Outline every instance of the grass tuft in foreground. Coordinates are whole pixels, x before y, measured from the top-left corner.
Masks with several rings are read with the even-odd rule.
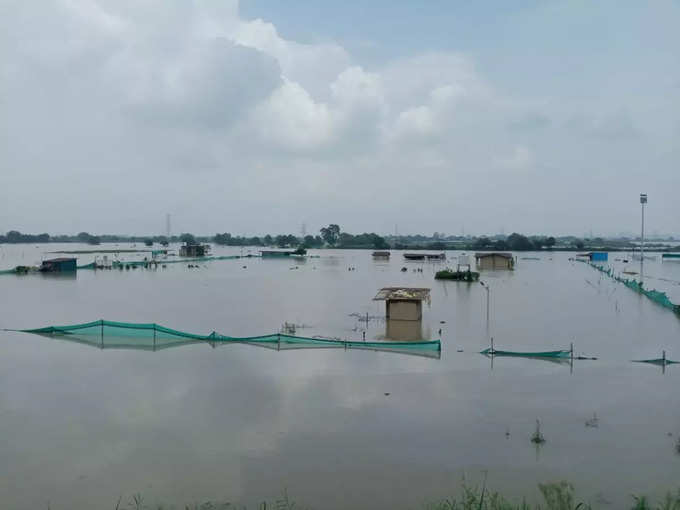
[[[590,503],[576,501],[574,494],[574,487],[567,482],[563,481],[555,483],[539,484],[539,488],[544,502],[531,505],[524,501],[517,503],[510,502],[497,492],[490,492],[483,487],[470,487],[463,481],[463,496],[459,499],[447,499],[439,502],[426,505],[424,510],[592,510]],[[663,500],[656,504],[652,504],[646,496],[632,496],[633,502],[632,510],[680,510],[680,489],[675,493],[668,492]]]
[[[460,498],[446,499],[424,505],[424,510],[593,510],[589,503],[577,500],[574,495],[574,487],[569,483],[564,481],[537,485],[544,501],[534,504],[528,504],[525,499],[520,503],[512,502],[499,493],[486,489],[486,479],[481,487],[468,485],[463,479]],[[121,506],[121,497],[113,508],[117,510],[249,510],[244,506],[227,502],[200,502],[178,506],[157,504],[153,505],[147,504],[141,494],[137,493],[132,496],[126,505]],[[680,488],[674,493],[670,492],[659,502],[653,503],[645,496],[633,495],[630,510],[680,510]],[[304,510],[305,507],[300,507],[289,496],[285,489],[281,496],[272,503],[263,501],[254,510]],[[48,502],[47,510],[59,510]]]

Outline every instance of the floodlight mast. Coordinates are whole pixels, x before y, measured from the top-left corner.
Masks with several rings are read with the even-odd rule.
[[[640,193],[641,215],[641,230],[640,253],[641,260],[640,265],[640,283],[643,284],[643,273],[644,251],[644,215],[645,205],[647,202],[647,193]]]

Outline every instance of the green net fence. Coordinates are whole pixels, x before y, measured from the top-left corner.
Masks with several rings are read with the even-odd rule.
[[[254,258],[260,256],[254,255],[226,255],[224,256],[212,256],[188,258],[168,259],[160,259],[125,261],[114,260],[110,261],[108,266],[95,262],[79,265],[78,264],[77,269],[82,270],[113,269],[127,269],[139,267],[152,267],[162,266],[168,264],[191,263],[196,263],[226,260],[232,260],[244,258]],[[0,270],[0,275],[9,274],[25,274],[35,272],[39,269],[37,266],[17,266],[11,269]]]
[[[33,329],[9,330],[42,335],[72,341],[97,347],[103,349],[134,349],[155,351],[183,345],[206,343],[214,347],[233,344],[249,344],[280,350],[311,348],[357,349],[414,354],[428,357],[439,358],[441,351],[441,340],[413,341],[361,341],[339,340],[296,336],[278,333],[259,336],[241,337],[226,336],[214,331],[206,336],[168,328],[154,323],[134,323],[99,320],[93,322],[62,326],[51,326]]]
[[[186,263],[207,262],[211,261],[228,260],[233,260],[243,258],[250,258],[257,257],[252,255],[248,256],[234,255],[227,255],[223,256],[211,256],[188,258],[151,260],[131,261],[119,261],[115,260],[111,262],[111,267],[114,269],[124,269],[126,266],[131,267],[145,267],[169,264]],[[78,269],[98,269],[103,267],[95,262],[78,266]]]
[[[541,351],[543,352],[521,352],[498,350],[492,348],[488,348],[480,352],[482,354],[492,356],[505,356],[518,357],[541,358],[546,358],[567,359],[571,358],[571,351],[569,350]]]
[[[643,285],[638,280],[624,278],[615,274],[612,268],[605,268],[604,266],[587,262],[592,267],[604,274],[610,277],[616,281],[623,284],[630,289],[636,292],[644,295],[651,300],[656,303],[679,314],[680,314],[680,305],[673,303],[664,292],[659,291],[652,289],[645,289]]]

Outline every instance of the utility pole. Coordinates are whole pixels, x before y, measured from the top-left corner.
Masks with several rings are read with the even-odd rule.
[[[645,205],[647,202],[647,193],[642,194],[641,192],[640,196],[641,212],[641,232],[640,255],[641,258],[640,263],[640,284],[643,285],[643,277],[644,249],[644,215]]]
[[[489,336],[490,330],[490,289],[488,285],[481,281],[480,282],[480,283],[486,291],[487,296],[486,303],[486,320],[487,336]]]

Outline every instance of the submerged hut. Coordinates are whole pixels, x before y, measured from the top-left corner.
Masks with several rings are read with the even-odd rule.
[[[511,253],[495,252],[483,252],[481,253],[476,253],[475,257],[477,269],[484,270],[494,270],[498,269],[503,270],[510,270],[514,269],[514,259]]]
[[[209,246],[196,243],[191,244],[187,243],[180,247],[179,255],[185,257],[202,257],[206,256]]]
[[[50,259],[42,261],[39,271],[44,272],[73,272],[77,270],[76,258],[61,257],[59,258]]]
[[[430,288],[393,287],[382,288],[374,298],[375,301],[386,301],[386,319],[400,320],[417,321],[422,320],[422,302],[426,299],[429,303],[430,297]]]
[[[390,251],[373,251],[372,255],[374,259],[389,259],[391,254],[390,255]]]

